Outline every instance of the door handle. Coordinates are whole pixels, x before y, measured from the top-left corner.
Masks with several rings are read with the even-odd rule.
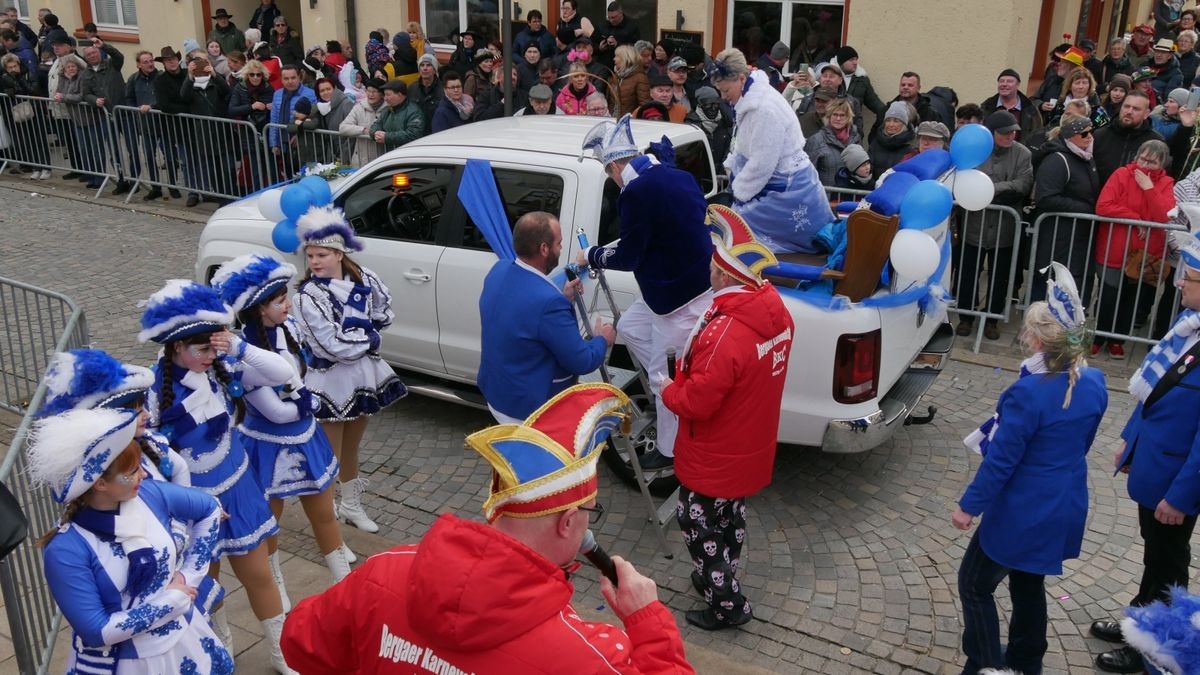
[[[404,273],[404,277],[409,280],[424,283],[432,280],[432,276],[428,274],[423,273],[418,270],[412,270]]]

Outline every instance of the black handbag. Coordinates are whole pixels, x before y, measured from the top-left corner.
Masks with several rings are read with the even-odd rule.
[[[0,483],[0,560],[4,559],[22,543],[28,537],[28,521],[16,498],[4,483]]]

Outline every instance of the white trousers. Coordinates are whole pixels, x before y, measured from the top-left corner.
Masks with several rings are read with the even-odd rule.
[[[657,447],[664,456],[673,457],[675,440],[678,430],[678,417],[663,405],[661,394],[662,385],[666,377],[667,347],[674,347],[677,357],[681,358],[686,341],[693,328],[712,304],[713,297],[710,289],[668,315],[656,315],[641,298],[633,304],[622,315],[617,327],[618,334],[648,374],[652,392],[656,399],[657,423]]]

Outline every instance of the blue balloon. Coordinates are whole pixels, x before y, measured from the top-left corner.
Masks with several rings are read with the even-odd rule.
[[[955,132],[950,142],[950,157],[956,169],[966,170],[975,168],[982,164],[992,153],[994,142],[992,132],[982,125],[978,124],[970,124],[962,127]]]
[[[313,194],[312,201],[312,205],[325,205],[331,203],[333,198],[332,191],[327,180],[320,176],[313,175],[303,178],[299,183],[307,188]]]
[[[949,216],[953,205],[953,196],[950,190],[936,181],[926,180],[918,183],[906,194],[900,208],[900,227],[907,229],[926,229],[936,226]]]
[[[307,186],[301,183],[297,183],[285,188],[280,199],[280,207],[289,220],[296,221],[307,212],[313,204],[313,195]]]
[[[272,234],[272,241],[274,246],[280,251],[291,254],[295,252],[300,246],[300,242],[295,223],[288,218],[277,223],[273,229]]]

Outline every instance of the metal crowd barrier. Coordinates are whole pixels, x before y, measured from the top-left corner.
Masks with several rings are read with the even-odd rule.
[[[29,521],[30,537],[0,563],[0,585],[19,673],[45,673],[49,666],[62,616],[48,588],[44,574],[41,549],[36,546],[36,539],[56,525],[60,511],[46,488],[34,488],[26,476],[26,443],[34,411],[40,408],[45,395],[43,376],[50,358],[55,352],[84,347],[90,342],[84,313],[67,296],[0,277],[0,371],[3,377],[1,407],[24,415],[0,465],[0,479],[16,497]]]
[[[0,171],[12,164],[30,167],[36,171],[63,170],[86,176],[99,193],[110,179],[119,176],[121,158],[115,147],[111,115],[105,108],[83,102],[61,101],[40,97],[0,95],[0,121],[4,126],[4,133],[0,139]]]
[[[952,218],[952,294],[955,299],[951,307],[959,318],[970,317],[974,325],[973,351],[978,352],[983,338],[983,330],[988,320],[1008,322],[1015,288],[1020,279],[1019,275],[1023,226],[1021,214],[1011,207],[991,205],[982,210],[973,212],[955,208]],[[991,246],[986,245],[984,239],[995,239]],[[995,236],[990,236],[989,231],[995,229]]]
[[[1172,231],[1186,232],[1187,228],[1178,225],[1074,213],[1044,213],[1034,222],[1028,271],[1030,279],[1053,260],[1066,265],[1076,280],[1089,315],[1096,324],[1096,337],[1152,345],[1166,333],[1179,311],[1179,294],[1173,283],[1178,270],[1178,261],[1173,263],[1171,272],[1154,278],[1153,270],[1145,258],[1131,266],[1131,245],[1139,238],[1148,244],[1152,231],[1162,231],[1168,241]],[[1123,235],[1119,232],[1109,237],[1103,250],[1096,251],[1097,234],[1109,223],[1128,226]],[[1119,267],[1107,267],[1096,262],[1096,254],[1107,261],[1111,252],[1118,247],[1123,251]],[[1044,284],[1031,283],[1026,294],[1027,303],[1044,299]],[[1166,251],[1154,250],[1148,252],[1171,261],[1169,246]],[[1125,273],[1128,266],[1137,272],[1137,280]],[[1155,283],[1146,283],[1147,277]]]
[[[293,124],[285,125],[272,123],[265,126],[262,135],[263,152],[268,164],[268,173],[275,177],[274,182],[285,180],[296,175],[300,168],[312,163],[322,164],[337,163],[360,166],[384,153],[384,146],[364,136],[344,135],[336,131]]]

